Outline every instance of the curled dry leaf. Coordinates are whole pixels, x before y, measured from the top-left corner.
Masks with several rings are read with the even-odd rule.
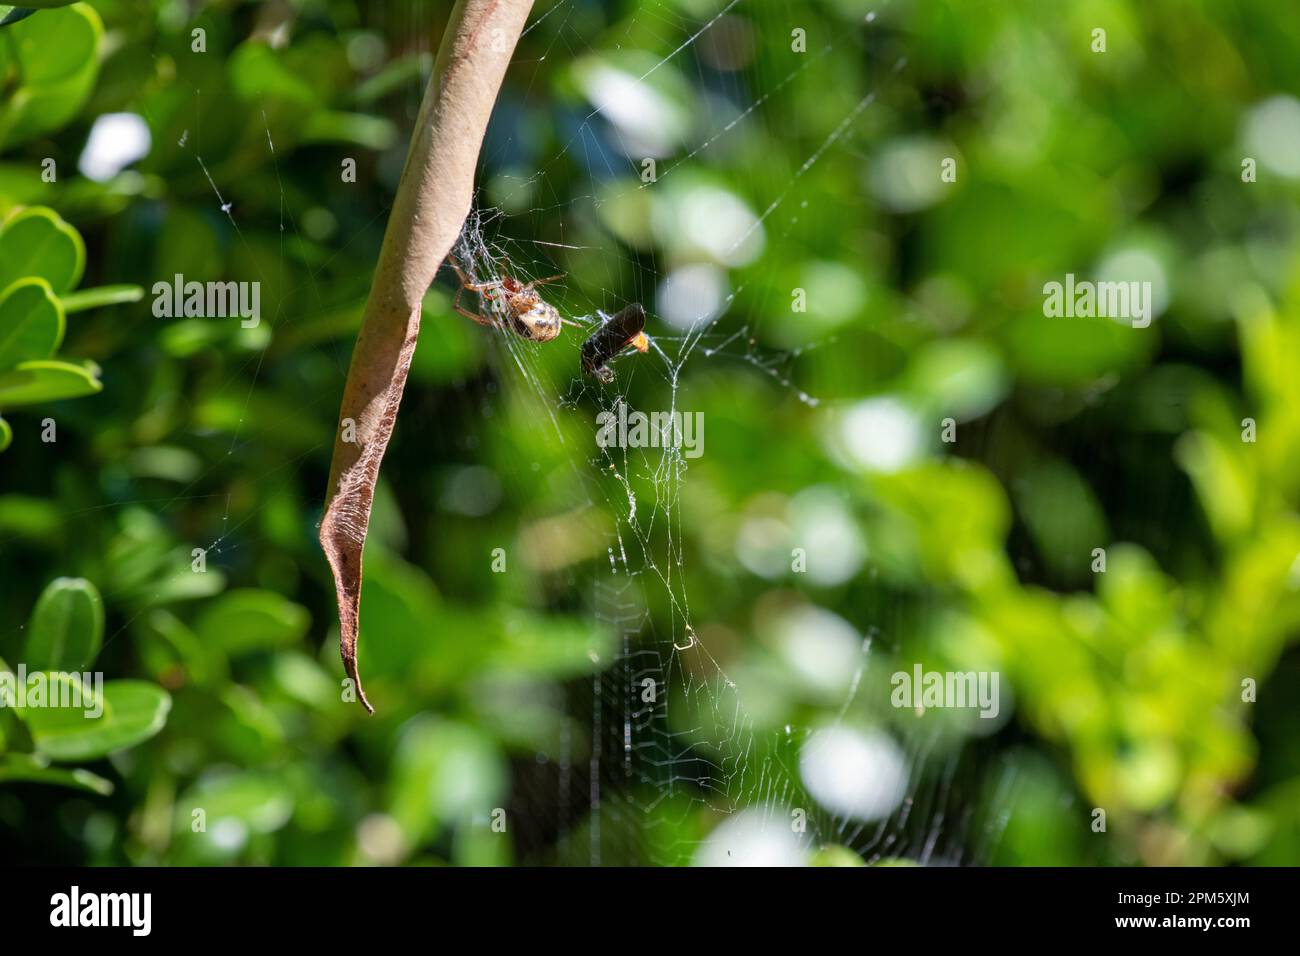
[[[319,538],[334,576],[339,613],[342,662],[363,706],[374,712],[361,684],[357,657],[363,552],[380,465],[393,430],[419,332],[421,300],[451,248],[470,209],[479,150],[501,83],[533,0],[458,0],[451,14],[423,101],[389,220],[345,386]]]

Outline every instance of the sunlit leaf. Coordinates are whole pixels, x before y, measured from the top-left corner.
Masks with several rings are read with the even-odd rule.
[[[59,127],[75,116],[90,94],[99,71],[99,61],[96,50],[103,28],[99,16],[89,4],[79,4],[47,10],[21,20],[6,29],[6,38],[12,42],[18,69],[19,85],[0,106],[0,135],[4,143],[17,143]]]
[[[24,754],[10,754],[0,757],[0,783],[31,782],[66,787],[103,796],[109,795],[115,790],[112,782],[84,769],[64,769],[50,766],[33,756]]]
[[[102,385],[98,379],[99,367],[89,362],[79,365],[68,362],[52,360],[26,361],[0,374],[0,408],[80,397],[102,391]]]
[[[80,578],[55,578],[45,589],[38,600],[29,623],[23,660],[30,670],[56,670],[81,671],[97,656],[102,639],[104,624],[103,603],[98,591],[90,581]]]
[[[93,689],[82,685],[83,707],[29,707],[19,711],[31,732],[39,754],[57,761],[78,761],[93,760],[138,744],[156,735],[164,726],[171,704],[170,695],[159,687],[145,682],[125,680],[104,683],[101,697],[102,711],[98,716],[90,716],[95,709]],[[71,678],[66,675],[52,679],[66,684]]]
[[[62,308],[45,280],[33,277],[18,280],[0,293],[0,369],[10,368],[24,361],[46,359],[56,351],[63,338],[64,320]]]
[[[85,265],[85,249],[80,234],[52,210],[44,207],[28,207],[11,216],[0,228],[0,290],[20,279],[35,276],[45,280],[56,295],[70,291],[80,280]]]
[[[195,622],[195,632],[204,643],[234,656],[293,644],[303,637],[310,623],[310,616],[304,608],[271,591],[252,589],[240,589],[229,592],[206,606]]]

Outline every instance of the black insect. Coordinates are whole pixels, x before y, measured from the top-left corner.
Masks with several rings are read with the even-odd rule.
[[[613,380],[614,375],[608,364],[628,347],[643,353],[648,350],[649,342],[643,331],[646,318],[645,310],[640,303],[631,303],[604,322],[584,343],[581,350],[582,370],[606,385]]]

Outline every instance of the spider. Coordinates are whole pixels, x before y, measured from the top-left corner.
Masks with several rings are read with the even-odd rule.
[[[578,325],[561,317],[557,309],[546,302],[535,290],[536,286],[563,278],[564,273],[523,283],[508,275],[496,280],[485,282],[474,282],[454,262],[452,266],[461,283],[453,302],[453,309],[483,325],[495,325],[497,322],[462,308],[459,303],[461,295],[465,290],[473,291],[492,301],[494,305],[504,298],[504,312],[513,331],[524,339],[540,343],[549,342],[558,336],[563,324]]]

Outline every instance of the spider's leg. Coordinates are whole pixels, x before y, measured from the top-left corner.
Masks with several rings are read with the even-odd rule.
[[[459,264],[448,258],[448,263],[455,273],[462,287],[468,285],[471,281]]]
[[[568,274],[562,273],[543,278],[532,280],[525,284],[525,288],[532,288],[539,285],[555,281],[563,278]]]
[[[460,304],[460,298],[466,286],[462,285],[457,291],[453,300],[453,309],[463,315],[470,318],[480,325],[493,326],[495,323],[487,319],[480,314],[472,313],[465,309]]]
[[[503,284],[501,280],[491,280],[487,282],[475,282],[470,279],[457,263],[451,262],[449,263],[460,281],[462,288],[477,292],[484,292],[498,288]]]
[[[481,325],[491,327],[496,327],[496,323],[491,320],[487,319],[482,316],[471,312],[457,305],[454,307],[456,311]]]

